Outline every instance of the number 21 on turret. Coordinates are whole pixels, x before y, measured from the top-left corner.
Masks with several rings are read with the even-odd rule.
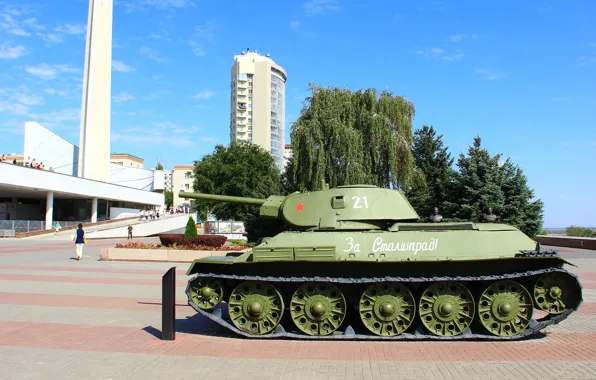
[[[361,196],[363,197],[358,196],[354,196],[353,195],[352,200],[354,200],[353,208],[356,209],[364,208],[363,207],[362,208],[363,204],[365,209],[366,208],[368,209],[369,208],[366,196]]]

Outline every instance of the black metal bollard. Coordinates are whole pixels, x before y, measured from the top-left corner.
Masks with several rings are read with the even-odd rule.
[[[175,340],[175,302],[176,298],[175,294],[176,284],[176,267],[172,267],[166,272],[162,278],[162,333],[161,340]]]

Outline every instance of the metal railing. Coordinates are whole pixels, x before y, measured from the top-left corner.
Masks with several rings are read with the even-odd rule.
[[[46,229],[46,225],[45,221],[17,220],[0,220],[0,231],[11,231],[12,237],[17,233],[41,231]],[[59,222],[62,228],[67,227],[76,226],[80,223],[86,224],[87,223],[91,223],[91,219],[88,219],[80,221],[54,221],[49,229],[54,228],[55,222]],[[98,217],[97,222],[105,221],[111,219],[106,217]],[[4,235],[0,232],[0,236]]]

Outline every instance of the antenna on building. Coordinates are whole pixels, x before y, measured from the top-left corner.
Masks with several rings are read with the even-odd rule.
[[[250,48],[247,48],[247,52],[250,52]]]

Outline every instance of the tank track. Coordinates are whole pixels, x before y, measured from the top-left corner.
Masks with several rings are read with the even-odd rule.
[[[548,327],[559,323],[569,317],[583,302],[581,283],[576,275],[564,269],[556,268],[545,269],[499,275],[477,276],[444,276],[422,277],[375,277],[353,278],[331,277],[286,277],[264,276],[226,275],[212,273],[205,273],[197,274],[189,280],[186,291],[190,306],[199,313],[225,328],[244,337],[254,339],[277,339],[286,338],[304,340],[372,340],[387,341],[420,340],[435,340],[442,341],[465,340],[498,341],[514,341],[530,337]],[[409,283],[429,283],[439,281],[492,281],[524,278],[553,272],[558,272],[567,274],[576,279],[580,292],[580,296],[576,306],[556,315],[548,314],[540,319],[532,319],[527,329],[522,333],[512,336],[498,336],[490,334],[474,333],[469,327],[461,334],[454,336],[437,336],[427,331],[422,325],[418,325],[413,333],[404,333],[394,336],[383,336],[357,333],[352,326],[348,325],[342,333],[338,330],[335,334],[314,336],[286,331],[280,323],[273,332],[262,335],[253,335],[241,330],[225,319],[224,314],[221,307],[208,310],[201,309],[190,300],[190,284],[197,277],[210,277],[244,281],[248,280],[272,282],[299,282],[316,281],[347,284],[372,283],[387,281]],[[522,251],[519,257],[554,256],[551,252],[539,251]]]

